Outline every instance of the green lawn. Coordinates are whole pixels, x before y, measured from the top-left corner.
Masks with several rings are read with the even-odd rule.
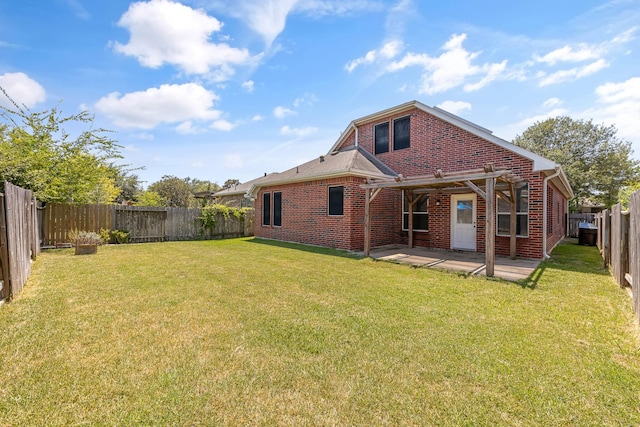
[[[0,307],[2,342],[0,346],[0,425],[395,425],[640,425],[640,339],[626,291],[620,290],[604,269],[596,249],[569,244],[560,245],[528,283],[511,283],[363,259],[337,251],[248,239],[220,241],[101,246],[97,255],[74,256],[71,249],[43,253],[33,265],[33,273],[23,293],[13,302]]]

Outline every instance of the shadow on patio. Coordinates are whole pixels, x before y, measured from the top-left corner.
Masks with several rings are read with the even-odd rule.
[[[435,268],[472,275],[485,275],[485,257],[484,253],[440,250],[418,247],[410,248],[400,245],[390,245],[371,249],[370,257],[377,260],[382,260],[412,265],[416,267],[426,267]],[[495,256],[494,276],[509,281],[520,281],[528,278],[540,264],[541,260],[525,259],[519,259],[513,260],[507,257]]]

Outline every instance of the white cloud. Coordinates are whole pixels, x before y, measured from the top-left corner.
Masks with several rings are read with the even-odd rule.
[[[13,100],[20,106],[25,105],[28,109],[41,102],[45,101],[46,97],[46,93],[44,88],[39,83],[32,79],[27,74],[20,72],[15,73],[7,73],[0,75],[0,85]],[[4,94],[0,93],[0,106],[12,109],[15,108],[11,102]]]
[[[182,123],[176,127],[176,131],[179,133],[184,134],[195,134],[199,131],[198,130],[197,128],[193,126],[193,122],[189,120]]]
[[[563,101],[557,98],[553,97],[548,99],[541,105],[545,108],[551,108],[562,105],[563,103]]]
[[[236,125],[226,120],[222,119],[218,120],[217,120],[212,123],[211,128],[215,129],[216,130],[223,131],[227,132],[232,130]]]
[[[214,6],[220,7],[233,16],[244,21],[252,30],[261,36],[267,46],[271,46],[277,37],[285,28],[288,15],[295,13],[302,13],[315,17],[320,17],[329,15],[338,16],[346,15],[353,12],[379,10],[382,6],[382,1],[362,0],[245,0],[241,2],[234,0],[217,1]]]
[[[154,135],[150,133],[146,132],[139,132],[141,133],[132,134],[131,136],[137,139],[151,141],[155,139]]]
[[[216,94],[195,83],[188,83],[180,85],[162,85],[158,88],[151,88],[144,91],[134,92],[123,95],[116,92],[107,95],[96,102],[95,109],[113,120],[116,125],[124,127],[150,129],[162,123],[175,123],[193,120],[217,120],[222,112],[213,109],[214,101],[218,99]]]
[[[256,122],[261,121],[265,119],[265,117],[259,114],[252,116],[251,121],[252,121]]]
[[[152,0],[148,2],[136,2],[131,4],[129,8],[118,21],[118,25],[129,30],[131,38],[127,44],[113,43],[113,47],[117,52],[137,58],[141,65],[156,69],[166,63],[175,65],[188,74],[206,74],[213,71],[212,80],[221,82],[233,73],[232,65],[248,64],[256,60],[247,50],[232,47],[225,43],[214,43],[208,40],[212,34],[220,31],[223,24],[214,17],[207,15],[204,11],[196,9],[168,0]]]
[[[85,20],[90,20],[91,16],[81,3],[77,0],[66,0],[66,1],[68,5],[74,12],[78,18]]]
[[[273,111],[273,115],[277,118],[285,118],[285,117],[297,114],[296,112],[288,108],[281,106],[276,106]]]
[[[557,71],[547,75],[543,72],[540,76],[542,77],[538,85],[542,87],[550,85],[578,79],[595,73],[609,66],[609,64],[603,58],[581,67],[577,67],[570,69]]]
[[[294,136],[300,138],[305,137],[314,133],[319,129],[314,127],[292,128],[290,128],[287,124],[280,129],[280,134],[283,135],[290,136],[288,135]]]
[[[467,102],[459,101],[449,101],[447,100],[436,106],[444,110],[456,115],[466,110],[471,110],[472,108],[471,104]]]
[[[298,108],[303,105],[313,106],[318,100],[318,98],[312,93],[305,93],[304,95],[300,97],[295,99],[293,102],[293,107]]]
[[[472,63],[482,52],[470,52],[463,48],[462,44],[466,38],[466,34],[454,34],[443,46],[444,53],[437,57],[432,57],[425,53],[408,53],[402,58],[389,64],[386,68],[386,72],[396,72],[411,66],[420,66],[426,71],[422,76],[422,81],[418,92],[431,95],[442,92],[464,84],[465,80],[472,76],[481,75],[482,77],[478,82],[468,84],[464,87],[464,91],[473,91],[481,88],[490,82],[499,78],[509,78],[505,73],[507,61],[505,60],[499,63],[486,63],[479,66]]]
[[[243,82],[241,85],[244,90],[249,93],[252,93],[254,90],[254,81],[250,80]]]
[[[579,43],[576,48],[568,45],[563,46],[562,48],[556,49],[542,56],[535,54],[533,59],[537,62],[542,62],[552,66],[559,62],[580,62],[599,58],[603,54],[602,49],[596,46],[591,46],[584,43]]]
[[[378,49],[369,51],[363,56],[355,59],[349,62],[345,65],[345,69],[350,73],[354,71],[358,66],[371,64],[378,61],[394,59],[403,49],[403,42],[400,40],[393,40],[384,44]]]
[[[618,135],[635,143],[635,155],[640,154],[640,77],[634,77],[619,83],[606,83],[596,88],[595,92],[598,98],[598,106],[585,111],[582,115],[586,118],[592,118],[596,121],[601,121],[607,124],[614,124],[618,130]]]

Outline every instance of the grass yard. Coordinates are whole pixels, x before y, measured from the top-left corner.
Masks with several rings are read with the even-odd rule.
[[[529,283],[512,283],[362,259],[338,251],[249,239],[238,240],[106,246],[93,256],[74,256],[71,249],[42,253],[23,293],[13,302],[0,308],[2,339],[0,347],[0,425],[422,425],[640,425],[640,339],[626,291],[620,290],[605,270],[595,248],[561,244]]]

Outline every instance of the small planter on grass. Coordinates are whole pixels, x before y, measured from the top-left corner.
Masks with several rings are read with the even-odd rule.
[[[78,255],[94,254],[97,253],[97,247],[103,243],[102,238],[98,234],[94,232],[80,231],[76,231],[71,234],[71,240],[74,245],[75,249],[75,254]]]

